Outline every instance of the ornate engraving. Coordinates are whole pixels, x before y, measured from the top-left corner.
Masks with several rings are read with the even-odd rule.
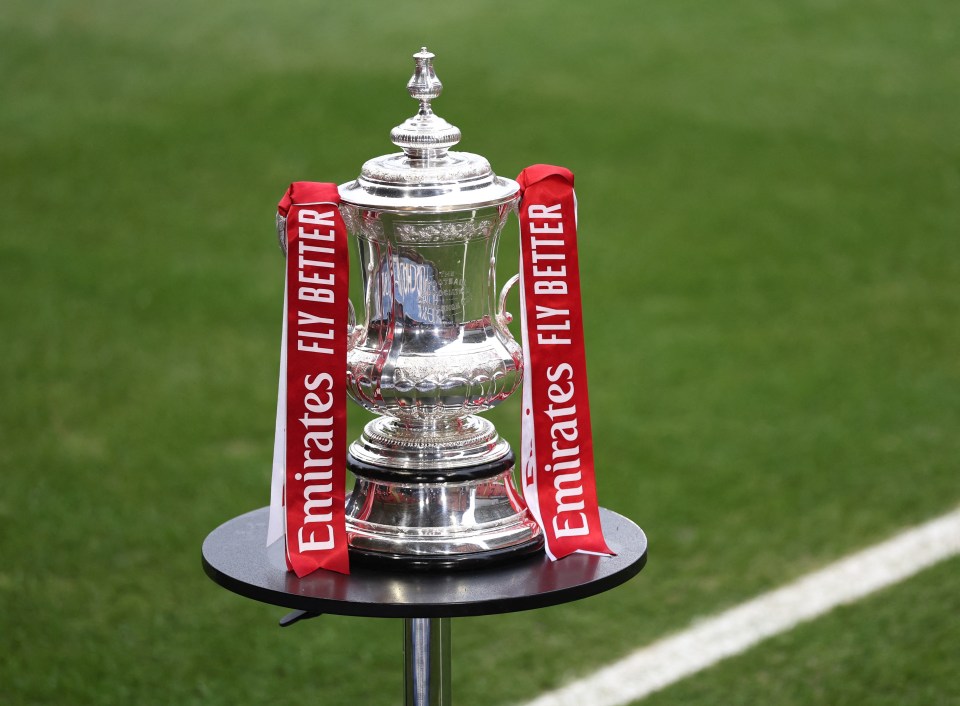
[[[409,159],[401,152],[369,160],[362,166],[361,175],[364,180],[376,184],[392,184],[416,187],[426,187],[459,182],[482,180],[491,184],[497,182],[489,162],[484,158],[472,153],[451,151],[427,167]]]
[[[394,229],[398,241],[406,243],[428,243],[466,241],[481,238],[489,238],[498,224],[497,219],[490,218],[465,221],[445,222],[418,222],[406,221],[395,224]]]
[[[346,226],[350,233],[368,240],[381,241],[387,241],[379,212],[359,209],[353,206],[342,204],[340,209]]]
[[[454,422],[463,416],[490,409],[514,392],[522,377],[522,359],[517,352],[497,349],[493,346],[468,354],[446,357],[433,357],[401,355],[391,364],[387,364],[388,350],[378,351],[360,346],[350,352],[348,359],[348,391],[353,399],[371,411],[410,423],[427,422]]]
[[[419,449],[435,447],[438,443],[448,448],[470,448],[495,442],[499,437],[492,425],[478,424],[473,428],[458,427],[455,434],[452,430],[441,430],[428,437],[416,430],[404,427],[384,419],[380,424],[372,424],[364,431],[368,441],[385,448],[402,449]]]

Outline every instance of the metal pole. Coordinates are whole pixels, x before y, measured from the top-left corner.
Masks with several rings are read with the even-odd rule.
[[[405,618],[404,623],[404,656],[405,706],[451,706],[451,673],[450,618]]]

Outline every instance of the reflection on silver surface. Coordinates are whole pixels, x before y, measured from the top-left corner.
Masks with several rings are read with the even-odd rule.
[[[523,543],[540,531],[516,499],[512,486],[511,468],[490,478],[456,483],[408,483],[379,481],[359,477],[347,504],[347,514],[351,519],[347,530],[351,546],[366,551],[422,557],[453,556],[503,549]]]
[[[408,618],[404,620],[405,696],[404,706],[449,706],[452,702],[451,677],[451,635],[449,618]]]

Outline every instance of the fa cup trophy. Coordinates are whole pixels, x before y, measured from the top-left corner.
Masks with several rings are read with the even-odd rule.
[[[467,566],[540,551],[543,544],[541,530],[530,515],[513,483],[514,452],[489,421],[475,414],[491,409],[514,392],[522,379],[523,355],[508,329],[504,302],[513,278],[498,296],[495,275],[498,240],[503,226],[519,200],[518,182],[496,176],[487,160],[478,155],[450,150],[462,138],[459,129],[433,113],[431,103],[443,88],[432,67],[433,54],[424,49],[414,55],[415,71],[406,88],[419,105],[417,114],[392,130],[391,141],[403,150],[365,162],[358,179],[340,186],[341,212],[355,247],[363,289],[363,308],[349,334],[346,377],[348,394],[357,404],[378,415],[349,447],[347,466],[357,478],[346,506],[346,523],[351,555],[361,559],[386,560],[416,568]]]

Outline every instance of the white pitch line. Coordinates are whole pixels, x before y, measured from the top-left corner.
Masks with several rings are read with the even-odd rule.
[[[853,554],[780,588],[766,593],[715,616],[701,620],[685,631],[663,638],[588,676],[537,698],[526,706],[620,706],[633,702],[727,658],[740,653],[766,639],[826,613],[837,606],[854,602],[871,593],[909,578],[924,569],[960,553],[960,513],[959,509],[913,528],[907,529],[888,540]]]

